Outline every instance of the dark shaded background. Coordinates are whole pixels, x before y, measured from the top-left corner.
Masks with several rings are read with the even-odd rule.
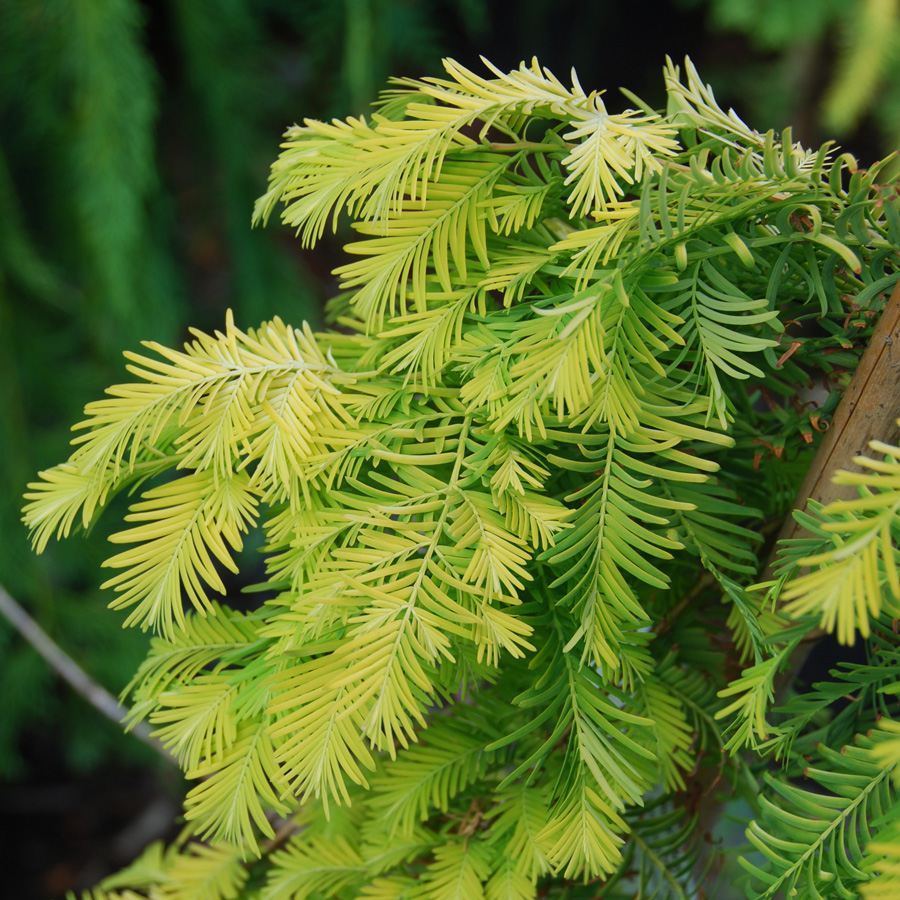
[[[242,328],[277,314],[289,322],[318,321],[340,253],[336,238],[307,255],[284,228],[249,229],[252,202],[262,191],[284,127],[298,119],[362,113],[389,75],[436,75],[446,54],[475,69],[481,53],[506,70],[535,55],[563,81],[574,66],[584,87],[610,87],[609,106],[616,109],[615,87],[626,86],[655,106],[663,102],[661,70],[665,57],[690,55],[719,97],[759,130],[794,123],[794,136],[812,145],[834,134],[865,163],[887,153],[900,129],[900,95],[890,87],[898,72],[899,22],[873,20],[867,0],[580,0],[520,0],[514,7],[478,0],[0,0],[0,497],[0,582],[92,676],[115,692],[122,689],[143,655],[148,636],[122,629],[100,594],[103,520],[90,542],[75,538],[34,557],[19,518],[22,492],[33,473],[66,457],[70,425],[107,384],[123,379],[122,349],[136,349],[142,339],[181,343],[188,327],[219,328],[230,306]],[[8,858],[3,895],[20,900],[43,900],[89,884],[128,861],[151,838],[171,836],[183,784],[154,755],[106,721],[57,679],[17,633],[0,619],[0,825]]]

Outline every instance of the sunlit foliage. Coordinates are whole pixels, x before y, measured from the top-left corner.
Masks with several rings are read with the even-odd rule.
[[[130,689],[135,719],[147,718],[191,778],[182,846],[146,856],[108,887],[217,897],[533,898],[609,880],[609,896],[697,897],[711,862],[693,799],[716,771],[726,785],[754,778],[738,751],[746,747],[791,759],[821,717],[777,719],[774,682],[800,640],[820,621],[846,643],[860,636],[889,656],[896,599],[896,447],[877,445],[886,462],[868,461],[860,500],[824,509],[813,547],[795,545],[782,561],[781,595],[754,590],[763,518],[785,514],[808,456],[814,422],[803,404],[777,403],[810,377],[852,366],[895,275],[900,232],[893,189],[849,157],[756,131],[718,104],[691,64],[665,66],[668,108],[655,112],[627,93],[628,108],[531,64],[479,74],[447,60],[445,78],[396,80],[372,115],[290,128],[255,217],[264,223],[276,209],[308,247],[348,215],[359,238],[348,244],[329,332],[272,321],[245,331],[232,320],[175,351],[157,344],[127,355],[132,379],[88,406],[70,457],[30,486],[25,514],[37,547],[90,523],[117,492],[137,493],[109,560],[111,605],[155,637]],[[867,830],[897,798],[878,735],[846,749],[821,743],[813,761],[824,800],[775,776],[747,834],[765,859],[746,861],[753,884],[768,894],[802,885],[815,897],[863,883]],[[258,607],[242,613],[216,601],[250,531],[262,532],[268,575]],[[895,692],[873,680],[857,699],[848,741],[893,709]]]

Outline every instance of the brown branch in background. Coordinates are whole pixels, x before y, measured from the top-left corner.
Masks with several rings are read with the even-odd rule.
[[[857,497],[857,486],[833,483],[837,471],[862,472],[862,468],[853,460],[867,452],[872,440],[895,444],[898,434],[897,420],[900,416],[900,281],[898,281],[882,313],[877,326],[843,395],[828,429],[795,499],[793,510],[804,510],[810,498],[824,505],[840,500],[851,500]],[[782,697],[814,646],[825,633],[816,627],[797,648],[787,666],[776,680],[776,699]],[[803,536],[805,530],[790,513],[786,518],[760,581],[772,580],[779,542]]]
[[[892,443],[896,441],[898,431],[897,420],[900,415],[900,281],[898,281],[882,313],[878,324],[840,401],[828,430],[796,496],[793,509],[804,510],[811,498],[825,505],[841,499],[854,499],[857,495],[855,485],[834,485],[833,478],[838,470],[862,471],[853,458],[867,452],[869,441],[876,440]],[[779,704],[815,645],[825,634],[816,627],[795,650],[785,668],[776,677],[774,687],[775,706]],[[773,571],[780,542],[802,536],[804,530],[790,512],[786,517],[760,580],[764,582],[774,579]],[[706,834],[711,831],[723,809],[724,803],[711,799],[703,805],[698,825]],[[703,770],[696,781],[705,794],[711,791],[719,774],[713,770]]]
[[[897,283],[870,341],[845,392],[794,503],[794,509],[804,509],[811,498],[825,505],[833,501],[856,498],[856,486],[834,484],[832,480],[838,470],[863,471],[854,462],[854,457],[866,453],[872,440],[894,443],[898,432],[896,421],[900,415],[900,282]],[[788,516],[778,540],[797,537],[802,530],[792,516]]]
[[[0,585],[0,612],[18,632],[36,650],[52,669],[72,687],[82,697],[103,715],[121,727],[130,710],[120,704],[112,694],[94,680],[58,646],[24,609],[4,588]],[[151,736],[151,729],[145,722],[138,722],[129,732],[138,739],[152,748],[169,763],[174,763],[173,758],[157,739]]]

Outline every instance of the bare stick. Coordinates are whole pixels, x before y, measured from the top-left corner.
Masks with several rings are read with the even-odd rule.
[[[818,450],[795,499],[794,509],[804,510],[811,498],[825,505],[839,499],[850,499],[856,496],[856,487],[834,484],[832,480],[838,470],[861,471],[853,457],[863,454],[872,439],[892,443],[897,435],[897,420],[900,415],[900,281],[898,281],[882,313],[875,330],[839,403],[828,431]],[[776,677],[774,687],[775,705],[779,705],[815,645],[824,636],[824,631],[816,626],[794,651],[787,666]],[[802,536],[805,531],[789,512],[759,581],[771,581],[781,541]],[[723,808],[723,803],[710,800],[703,807],[699,826],[706,832],[710,832]],[[718,773],[706,769],[698,780],[705,794],[711,791]]]
[[[115,697],[93,679],[59,647],[13,597],[0,585],[0,611],[12,625],[31,645],[57,674],[62,678],[80,695],[104,716],[120,726],[130,711],[118,702]],[[155,750],[171,764],[174,760],[157,739],[151,736],[151,729],[145,722],[139,722],[129,732]]]
[[[896,422],[900,414],[900,282],[897,283],[882,313],[877,326],[843,395],[827,432],[795,500],[794,509],[804,509],[811,498],[825,505],[836,500],[853,499],[858,495],[855,485],[835,485],[832,480],[837,470],[863,471],[854,461],[855,457],[866,453],[872,440],[893,443],[898,431]],[[803,530],[790,514],[786,519],[779,540],[798,536]]]
[[[833,501],[855,499],[858,489],[853,485],[836,484],[833,480],[838,471],[864,472],[854,459],[868,451],[870,440],[895,443],[898,431],[897,420],[900,415],[900,281],[898,281],[882,313],[877,326],[841,399],[829,428],[798,492],[794,504],[794,510],[804,510],[811,498],[826,506]],[[776,679],[776,699],[782,698],[814,646],[824,636],[824,631],[816,626],[796,649],[787,667]],[[790,513],[786,518],[760,581],[772,580],[780,542],[803,536],[805,530]]]

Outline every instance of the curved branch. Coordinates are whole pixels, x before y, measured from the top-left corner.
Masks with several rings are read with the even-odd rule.
[[[52,669],[92,706],[120,727],[130,711],[123,706],[101,685],[96,682],[63,651],[13,597],[0,584],[0,612],[29,644],[36,650]],[[130,731],[136,738],[152,748],[169,763],[174,763],[173,758],[151,734],[152,730],[146,723],[139,722]]]

